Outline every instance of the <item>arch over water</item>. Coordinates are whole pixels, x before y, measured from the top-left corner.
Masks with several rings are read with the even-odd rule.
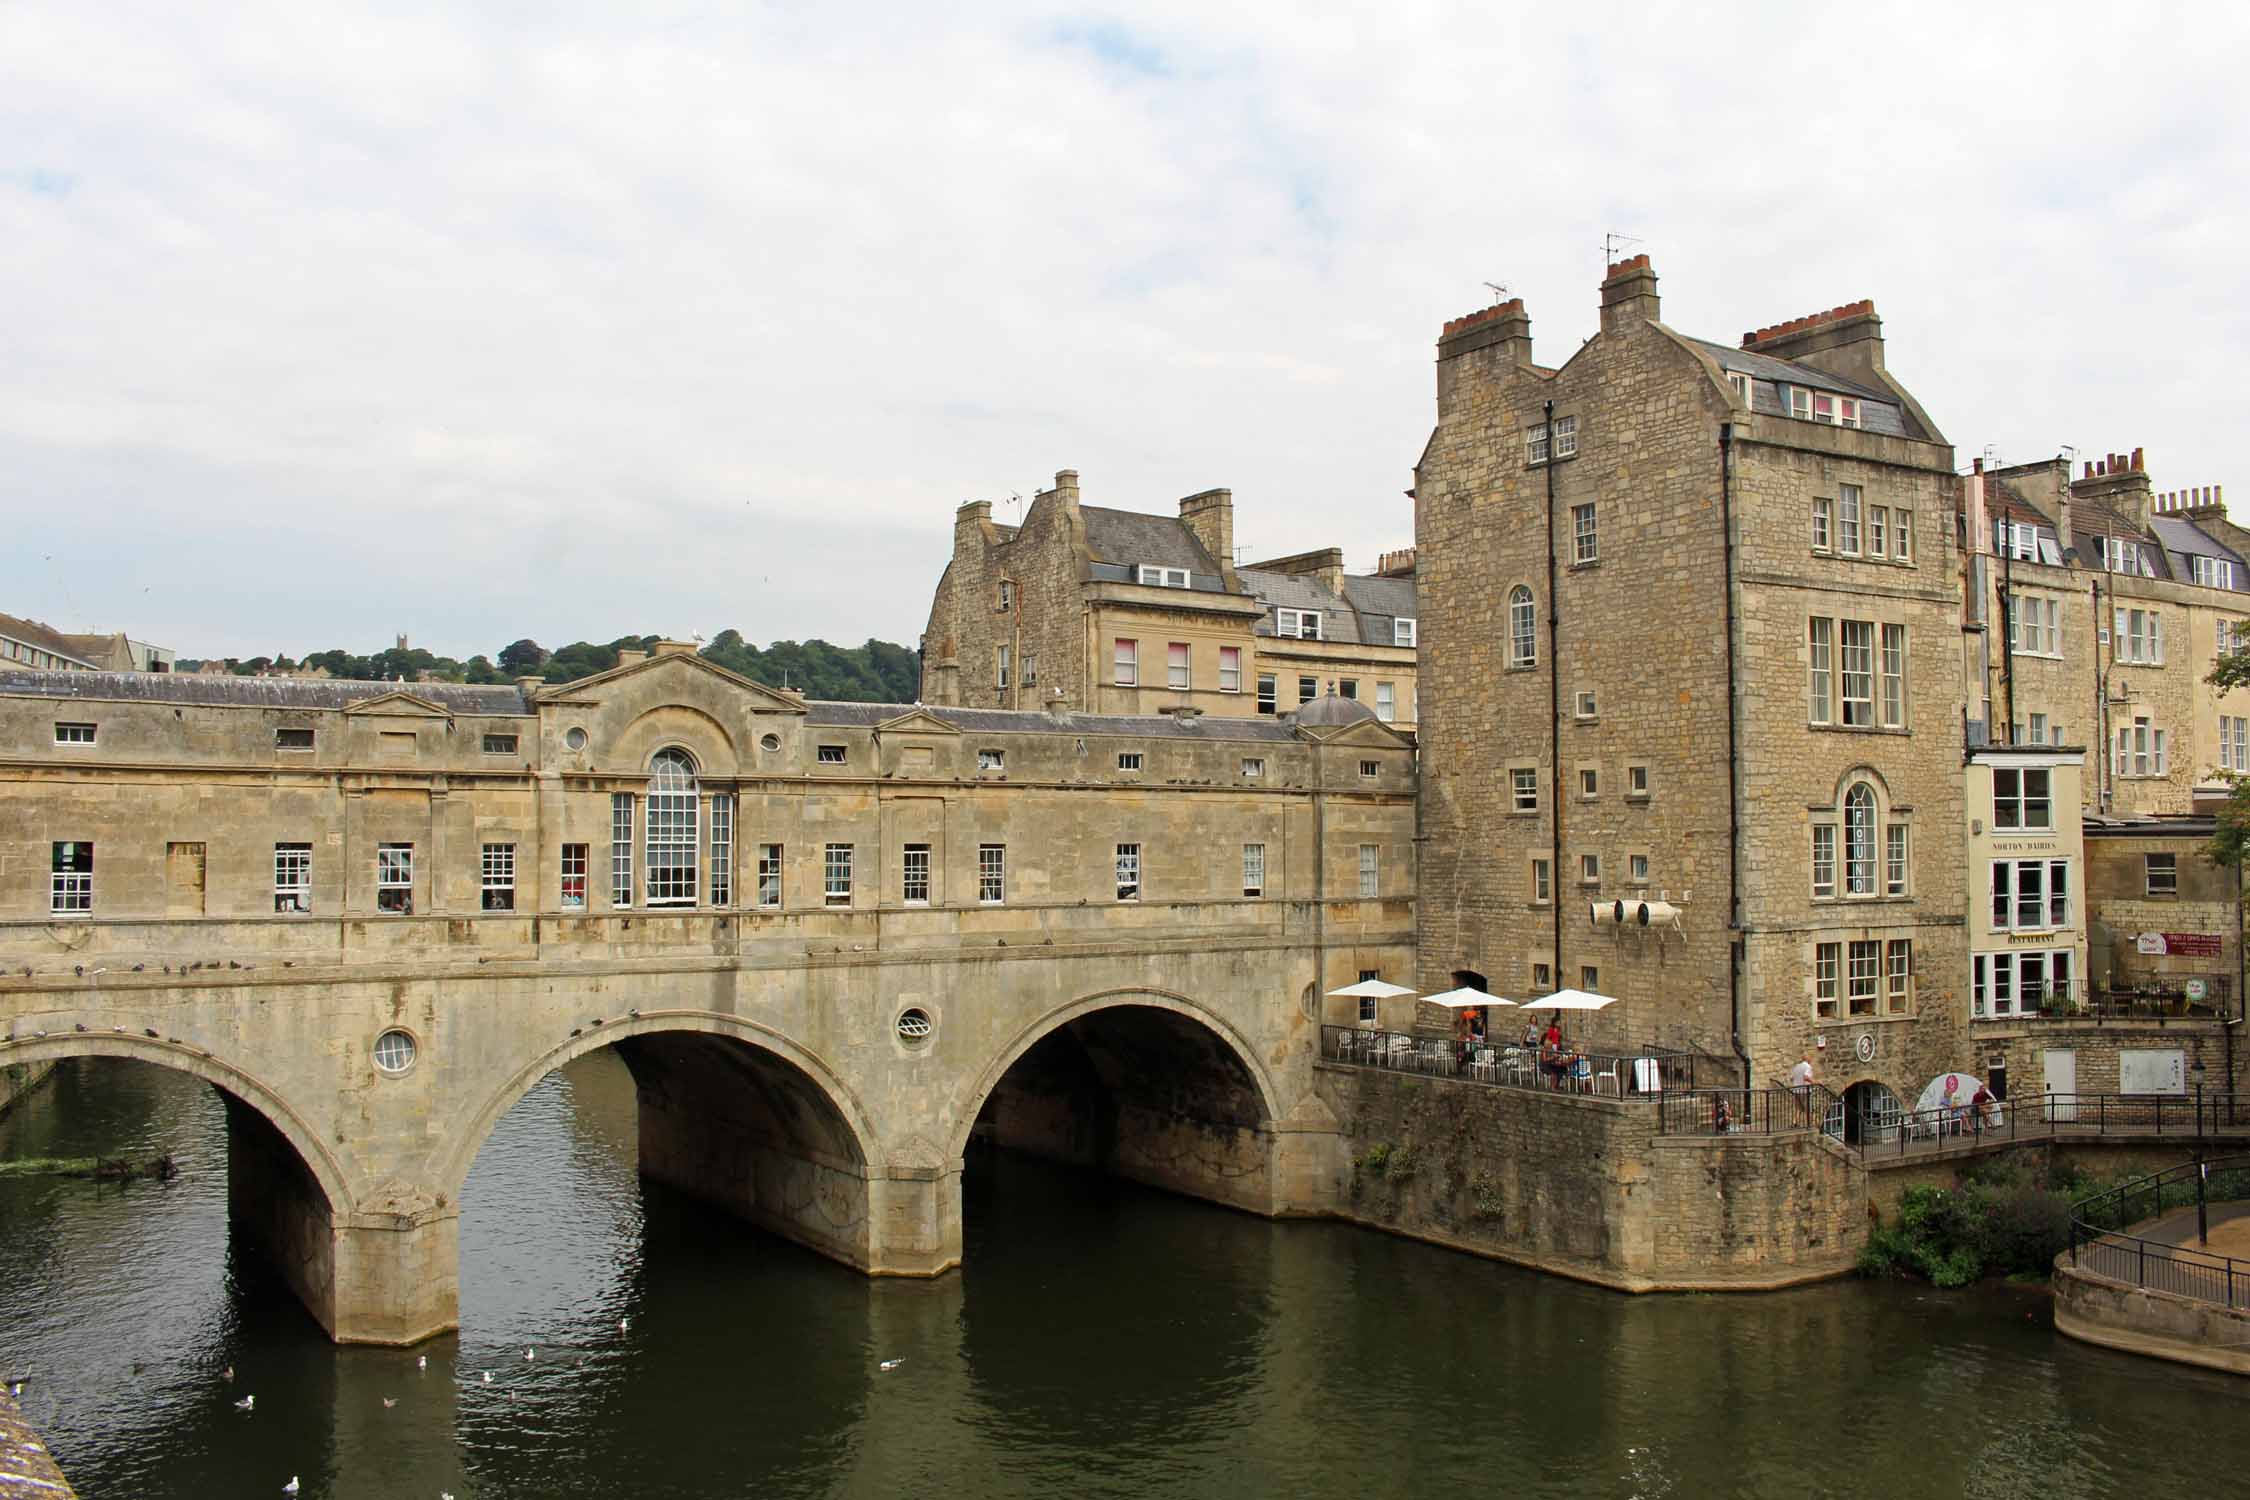
[[[58,1062],[84,1057],[110,1057],[148,1064],[192,1075],[208,1083],[259,1117],[292,1149],[324,1197],[331,1215],[342,1218],[356,1211],[356,1198],[346,1171],[305,1116],[275,1089],[241,1068],[186,1044],[124,1033],[89,1032],[18,1041],[0,1056],[6,1064]]]

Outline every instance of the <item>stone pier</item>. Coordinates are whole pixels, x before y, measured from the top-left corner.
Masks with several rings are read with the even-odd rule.
[[[75,1494],[41,1439],[25,1418],[18,1402],[0,1387],[0,1500],[74,1500]]]

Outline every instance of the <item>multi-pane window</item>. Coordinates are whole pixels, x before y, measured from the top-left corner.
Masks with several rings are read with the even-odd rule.
[[[84,841],[56,841],[52,843],[51,864],[51,911],[55,914],[87,914],[93,909],[94,844]]]
[[[1596,800],[1599,795],[1599,772],[1597,768],[1588,767],[1579,769],[1580,796],[1584,800]]]
[[[1138,582],[1144,585],[1185,589],[1190,586],[1189,569],[1144,565],[1138,566]]]
[[[1873,940],[1854,940],[1848,946],[1847,995],[1849,1014],[1854,1016],[1873,1015],[1876,1010],[1883,943]]]
[[[1816,1018],[1833,1019],[1838,1017],[1840,1004],[1840,976],[1842,945],[1836,942],[1818,943],[1815,948],[1814,991]]]
[[[584,843],[567,843],[561,846],[560,887],[560,906],[567,910],[582,910],[588,905],[589,845]]]
[[[1359,765],[1359,772],[1362,779],[1376,779],[1380,773],[1380,762],[1376,760],[1360,760]]]
[[[1906,895],[1908,888],[1909,855],[1907,825],[1901,822],[1891,822],[1885,826],[1885,894],[1893,896]]]
[[[997,748],[980,748],[977,752],[977,770],[981,772],[1001,771],[1005,769],[1005,751]]]
[[[1900,508],[1893,508],[1893,560],[1904,563],[1912,561],[1913,514],[1911,510]]]
[[[95,745],[97,738],[97,726],[89,722],[55,722],[53,728],[55,745]]]
[[[2048,831],[2052,828],[2051,771],[2045,768],[2020,768],[1996,767],[1993,771],[1993,822],[1995,829]]]
[[[1514,810],[1518,812],[1536,811],[1538,807],[1538,789],[1537,772],[1535,768],[1514,768],[1510,774]]]
[[[756,874],[757,882],[756,896],[758,907],[777,910],[782,904],[783,845],[776,843],[759,844]]]
[[[1297,679],[1298,687],[1298,702],[1300,706],[1313,701],[1319,694],[1318,678],[1311,676],[1301,676]]]
[[[1276,631],[1281,637],[1316,640],[1322,638],[1323,615],[1320,611],[1276,608]]]
[[[1887,555],[1889,542],[1889,514],[1887,506],[1875,505],[1868,508],[1867,517],[1866,553],[1870,558],[1881,559]]]
[[[2250,645],[2250,621],[2222,618],[2215,622],[2216,657],[2222,659]]]
[[[2129,725],[2121,725],[2116,733],[2114,772],[2119,777],[2161,777],[2168,773],[2167,739],[2165,730],[2152,727],[2147,716],[2136,716]]]
[[[1242,847],[1242,894],[1246,897],[1263,896],[1266,874],[1266,846],[1262,843],[1245,843]]]
[[[1833,501],[1826,497],[1815,497],[1811,503],[1811,548],[1816,551],[1830,551],[1833,544]]]
[[[1021,666],[1021,680],[1023,685],[1027,687],[1036,685],[1038,681],[1037,668],[1037,652],[1027,651],[1023,654]]]
[[[1139,843],[1120,843],[1115,846],[1115,877],[1116,899],[1121,902],[1140,900],[1142,874],[1141,859],[1141,847]]]
[[[1266,763],[1263,757],[1242,757],[1240,763],[1240,775],[1246,779],[1259,779],[1265,775]]]
[[[700,851],[698,789],[694,762],[683,749],[666,748],[653,757],[645,821],[645,905],[694,905],[697,895]]]
[[[1599,971],[1597,966],[1589,965],[1583,965],[1580,972],[1581,980],[1580,987],[1590,993],[1597,993],[1599,986]]]
[[[1649,767],[1645,764],[1628,765],[1628,782],[1626,795],[1630,798],[1647,798],[1650,793]]]
[[[1012,658],[1011,645],[1003,644],[996,647],[995,685],[999,689],[1006,689],[1010,686]]]
[[[482,753],[489,755],[512,755],[518,753],[519,736],[511,733],[487,733],[482,736]]]
[[[1552,454],[1557,459],[1573,457],[1577,453],[1576,416],[1557,417],[1553,423]]]
[[[1881,655],[1880,659],[1882,722],[1885,727],[1896,728],[1905,726],[1905,626],[1901,624],[1884,624],[1881,628]]]
[[[2234,586],[2234,564],[2230,561],[2196,554],[2191,560],[2194,580],[2197,584],[2231,590]]]
[[[851,905],[853,890],[853,864],[854,846],[847,843],[831,843],[824,846],[823,870],[824,888],[824,904],[831,907],[847,907]]]
[[[901,865],[902,882],[901,897],[904,903],[910,905],[927,905],[930,899],[931,861],[931,846],[926,843],[909,843],[903,846]]]
[[[1413,618],[1399,617],[1394,619],[1394,646],[1410,648],[1417,645],[1418,621]]]
[[[1582,719],[1592,719],[1597,717],[1597,696],[1592,690],[1581,690],[1575,696],[1575,717]]]
[[[1836,826],[1831,823],[1816,823],[1811,827],[1812,845],[1812,893],[1815,898],[1832,897],[1836,894]]]
[[[1833,672],[1833,621],[1826,617],[1814,617],[1809,620],[1808,643],[1809,678],[1808,685],[1808,716],[1810,721],[1817,724],[1830,723],[1832,716]]]
[[[274,872],[273,911],[285,914],[305,914],[312,910],[311,884],[312,864],[312,845],[308,842],[277,842],[274,846]]]
[[[311,751],[315,746],[315,731],[309,728],[295,727],[277,727],[274,733],[276,750]]]
[[[1990,865],[1991,926],[1996,930],[2034,931],[2064,928],[2070,926],[2070,860],[1999,860]]]
[[[1232,646],[1219,648],[1219,690],[1228,693],[1239,693],[1241,686],[1241,648]]]
[[[1010,609],[1014,603],[1015,591],[1014,581],[1009,579],[1000,579],[997,585],[997,608],[1003,611]]]
[[[1511,592],[1509,602],[1509,666],[1514,667],[1530,667],[1537,663],[1536,619],[1532,593],[1528,587],[1519,585]]]
[[[1727,381],[1735,400],[1743,406],[1749,406],[1752,401],[1750,376],[1746,373],[1730,370],[1727,374]]]
[[[1001,904],[1006,898],[1006,847],[1002,844],[979,844],[978,855],[979,887],[979,901],[983,904]]]
[[[1267,673],[1257,676],[1257,712],[1262,715],[1275,715],[1278,711],[1278,690],[1277,679],[1274,674]]]
[[[1904,1014],[1911,1009],[1913,970],[1911,940],[1889,940],[1886,946],[1886,1011],[1890,1014]]]
[[[1144,752],[1134,751],[1132,752],[1119,752],[1117,756],[1117,769],[1122,772],[1141,772],[1144,768]]]
[[[1375,713],[1378,719],[1386,723],[1395,721],[1396,708],[1394,684],[1387,682],[1378,682],[1376,686]]]
[[[1857,556],[1861,550],[1862,507],[1860,486],[1846,484],[1839,486],[1838,505],[1837,549],[1841,554]]]
[[[711,825],[709,859],[709,888],[711,905],[722,907],[732,905],[732,891],[735,800],[731,793],[718,793],[711,798]]]
[[[1545,423],[1531,426],[1526,432],[1526,465],[1540,465],[1549,460],[1549,432]]]
[[[612,881],[611,904],[616,907],[631,906],[633,899],[634,871],[633,851],[634,833],[634,797],[629,793],[614,793],[612,797]]]
[[[1168,686],[1173,689],[1188,689],[1191,685],[1190,649],[1186,643],[1169,643],[1167,650],[1167,664]]]
[[[2114,610],[2113,650],[2117,661],[2130,664],[2161,665],[2165,661],[2161,613],[2153,610],[2119,608]]]
[[[1571,510],[1573,533],[1573,564],[1583,564],[1595,562],[1598,558],[1596,505],[1588,502],[1572,506]]]
[[[511,844],[485,843],[481,848],[481,909],[487,911],[513,911],[515,904],[515,846]]]
[[[2060,601],[2051,596],[2020,594],[2012,595],[2008,612],[2010,645],[2019,653],[2056,657],[2061,655],[2060,624]]]
[[[377,849],[376,890],[378,911],[403,914],[411,914],[414,873],[414,846],[410,843],[379,843]]]
[[[1874,630],[1873,621],[1839,620],[1841,722],[1848,727],[1868,727],[1874,724]]]
[[[1375,844],[1359,844],[1358,849],[1358,895],[1364,899],[1377,897],[1379,890],[1379,846]]]
[[[1580,884],[1590,886],[1598,886],[1601,881],[1601,859],[1599,853],[1587,853],[1580,856]]]
[[[1114,641],[1113,666],[1113,681],[1116,686],[1137,686],[1138,640],[1120,638]]]
[[[2178,894],[2177,857],[2174,853],[2149,853],[2144,856],[2144,891],[2147,896],[2174,896]]]
[[[823,765],[842,765],[847,763],[847,748],[840,744],[822,744],[817,747],[816,762]]]
[[[1847,791],[1844,801],[1845,891],[1850,896],[1874,895],[1875,832],[1875,797],[1867,782],[1858,782]]]
[[[2239,773],[2250,772],[2250,718],[2221,715],[2219,719],[2219,769]]]
[[[1532,900],[1540,905],[1552,900],[1552,866],[1549,858],[1536,858],[1531,861]]]
[[[1636,853],[1629,856],[1629,881],[1636,885],[1646,885],[1650,880],[1650,860],[1648,855]]]
[[[2068,949],[2024,950],[1991,954],[1977,954],[1972,957],[1972,1016],[1982,1018],[2038,1013],[2048,1001],[2066,1005],[2072,998],[2072,952]]]

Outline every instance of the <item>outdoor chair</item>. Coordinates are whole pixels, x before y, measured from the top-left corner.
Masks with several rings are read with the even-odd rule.
[[[1594,1092],[1603,1092],[1602,1081],[1607,1080],[1606,1092],[1622,1098],[1621,1063],[1617,1060],[1613,1059],[1608,1067],[1594,1074]]]

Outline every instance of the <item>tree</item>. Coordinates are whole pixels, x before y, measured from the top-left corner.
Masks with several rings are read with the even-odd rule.
[[[2216,814],[2214,836],[2204,847],[2203,856],[2213,864],[2234,868],[2239,889],[2246,856],[2250,856],[2250,779],[2224,772],[2232,786],[2229,798]],[[2205,681],[2221,692],[2250,685],[2250,645],[2220,657]]]
[[[550,654],[533,639],[520,639],[505,647],[498,654],[498,665],[502,671],[512,676],[536,674],[549,659]]]

